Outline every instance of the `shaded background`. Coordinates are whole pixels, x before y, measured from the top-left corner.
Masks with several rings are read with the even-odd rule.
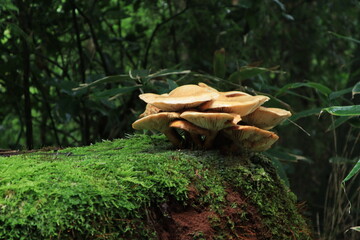
[[[141,92],[167,92],[178,85],[203,81],[220,90],[243,90],[253,93],[267,94],[273,98],[269,105],[290,109],[294,115],[291,119],[298,125],[287,122],[276,129],[281,138],[276,146],[268,154],[273,160],[283,178],[299,197],[299,207],[312,223],[316,238],[327,239],[359,239],[359,233],[352,231],[344,232],[350,227],[360,225],[360,191],[357,177],[348,182],[344,191],[340,184],[360,155],[359,117],[335,117],[325,113],[319,115],[321,109],[331,106],[360,104],[359,95],[352,96],[352,89],[360,80],[360,2],[353,0],[314,1],[308,0],[281,1],[275,0],[236,0],[208,1],[192,0],[120,1],[116,0],[92,1],[58,0],[50,1],[0,0],[0,149],[28,149],[49,146],[81,146],[105,139],[120,138],[132,133],[131,124],[143,110],[146,105],[137,98]],[[350,201],[352,206],[348,213]]]

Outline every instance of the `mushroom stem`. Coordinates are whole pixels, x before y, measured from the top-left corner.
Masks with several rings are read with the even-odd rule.
[[[205,137],[204,148],[205,149],[211,149],[213,146],[214,141],[218,133],[218,131],[211,131],[210,134]]]
[[[194,133],[190,133],[191,138],[193,142],[196,147],[201,148],[203,147],[203,142],[201,138],[201,135]]]
[[[201,148],[203,147],[203,143],[201,137],[201,135],[199,134],[194,133],[190,132],[184,130],[185,144],[187,146],[193,148]]]
[[[180,148],[182,148],[184,144],[183,138],[181,136],[176,130],[172,128],[169,128],[164,131],[163,132],[163,133],[175,147]]]

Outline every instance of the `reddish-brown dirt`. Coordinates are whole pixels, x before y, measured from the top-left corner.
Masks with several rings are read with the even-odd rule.
[[[225,239],[235,239],[252,240],[271,239],[271,234],[262,223],[261,218],[255,207],[250,205],[246,200],[246,198],[239,193],[229,188],[227,190],[226,201],[221,210],[216,212],[212,210],[207,206],[198,206],[196,200],[198,193],[195,187],[191,186],[189,189],[189,203],[185,206],[178,202],[172,201],[162,205],[159,209],[155,211],[156,219],[156,224],[155,228],[159,239],[164,240],[182,240],[203,239],[212,240],[217,236],[221,236]]]

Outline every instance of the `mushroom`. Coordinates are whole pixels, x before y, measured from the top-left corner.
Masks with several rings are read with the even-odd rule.
[[[159,113],[146,116],[140,119],[139,119],[132,124],[132,127],[137,130],[154,130],[162,132],[173,144],[174,146],[178,147],[182,147],[183,142],[183,138],[175,131],[175,129],[169,127],[169,123],[175,119],[179,118],[180,114],[175,112],[163,112]]]
[[[141,118],[145,117],[149,115],[155,114],[161,112],[161,109],[158,108],[150,104],[147,104],[146,107],[145,111],[141,114],[140,113],[139,118]]]
[[[234,97],[247,96],[251,96],[251,95],[241,91],[230,91],[228,92],[221,92],[222,95],[229,98]]]
[[[274,127],[279,124],[286,119],[291,116],[291,112],[288,111],[283,109],[277,108],[272,108],[260,107],[250,114],[243,117],[243,121],[250,125],[253,125],[260,128],[268,130]]]
[[[221,92],[220,92],[217,90],[211,87],[204,83],[201,82],[197,84],[200,85],[198,86],[208,89],[210,91],[217,92],[221,95],[220,96],[230,97],[247,96],[252,96],[244,92],[238,91]]]
[[[204,83],[198,83],[198,85],[184,85],[176,88],[169,93],[160,95],[151,93],[141,94],[139,97],[147,103],[146,109],[140,116],[141,118],[133,123],[133,128],[138,129],[143,129],[156,130],[164,133],[171,142],[177,147],[185,147],[183,138],[176,129],[184,130],[185,140],[192,139],[188,142],[192,142],[197,146],[201,146],[207,149],[214,147],[220,148],[226,146],[232,146],[226,149],[240,149],[244,148],[253,151],[260,151],[267,150],[279,138],[276,134],[267,130],[272,128],[290,116],[291,112],[281,109],[260,107],[263,103],[269,100],[269,97],[261,95],[253,96],[241,91],[220,92]],[[254,126],[237,125],[241,119],[245,124]]]
[[[179,129],[183,130],[190,135],[191,139],[196,146],[200,147],[203,145],[201,137],[203,135],[207,136],[210,135],[210,131],[206,129],[199,127],[185,120],[176,120],[172,122],[171,122],[169,126],[170,127]]]
[[[200,82],[199,81],[198,86],[199,86],[213,92],[220,92],[216,89],[211,87],[204,83]]]
[[[233,142],[241,148],[244,148],[251,151],[264,151],[270,148],[273,143],[277,141],[279,137],[275,133],[252,126],[238,125],[233,127],[227,128],[223,130],[224,134],[229,138],[233,140]]]
[[[220,130],[228,127],[235,126],[241,119],[240,115],[236,114],[227,113],[207,112],[184,111],[180,116],[181,118],[185,119],[190,122],[199,127],[207,129],[210,131],[210,135],[206,135],[204,146],[205,149],[209,149],[213,146],[213,142],[217,134]]]
[[[210,110],[213,111],[225,112],[232,113],[236,113],[240,115],[241,117],[249,114],[252,112],[265,102],[269,100],[269,97],[261,95],[254,96],[248,95],[250,96],[245,96],[231,97],[221,96],[218,98],[214,100],[204,103],[198,108],[202,111]]]
[[[147,103],[152,105],[164,111],[177,111],[188,108],[192,108],[196,107],[205,102],[209,101],[218,97],[220,93],[210,91],[204,88],[200,87],[196,85],[184,85],[177,88],[172,91],[167,95],[161,95],[149,93],[139,95],[140,99],[141,99]]]

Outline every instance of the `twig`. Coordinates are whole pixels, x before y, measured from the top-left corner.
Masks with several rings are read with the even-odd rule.
[[[82,17],[84,18],[88,25],[90,30],[91,35],[93,39],[96,49],[99,53],[101,60],[102,65],[106,75],[110,75],[110,72],[107,65],[105,57],[101,48],[94,30],[92,22],[90,18],[77,6],[76,6],[74,2],[75,7],[79,12]]]
[[[148,57],[150,48],[152,44],[154,38],[157,32],[160,28],[161,27],[170,21],[177,17],[181,15],[189,9],[187,6],[183,9],[183,10],[176,14],[166,19],[162,22],[156,25],[156,26],[152,33],[146,48],[143,64],[143,66],[144,70],[147,66]]]
[[[77,43],[77,47],[79,52],[80,62],[80,71],[82,84],[86,82],[85,70],[85,66],[83,56],[84,56],[81,44],[80,34],[78,24],[76,17],[76,6],[74,0],[71,0],[73,22],[75,30]],[[82,128],[83,136],[83,142],[86,146],[90,144],[90,122],[88,110],[84,101],[82,101],[84,117],[84,124]],[[91,30],[92,28],[92,27],[90,23],[89,24]],[[81,14],[80,11],[79,9],[79,13]],[[92,31],[93,34],[93,29]]]

